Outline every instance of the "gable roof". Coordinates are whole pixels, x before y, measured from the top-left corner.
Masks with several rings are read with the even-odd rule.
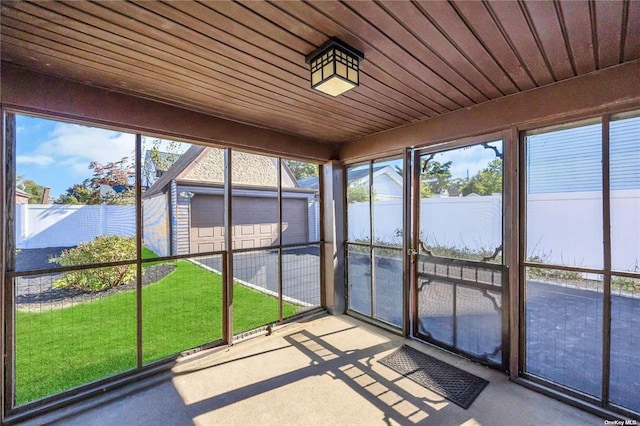
[[[298,180],[298,184],[303,188],[318,189],[319,187],[319,180],[318,176],[310,176],[312,177],[303,178]]]
[[[220,184],[224,183],[224,160],[223,149],[219,148],[192,145],[147,191],[143,196],[148,197],[164,191],[168,184],[173,180],[192,182],[197,185]],[[232,170],[234,174],[234,184],[239,185],[266,186],[275,186],[277,181],[277,161],[273,158],[234,150],[234,159],[232,163]],[[282,161],[282,188],[295,188],[300,186],[286,163]]]
[[[394,169],[391,166],[385,165],[383,166],[374,166],[372,170],[372,174],[374,178],[383,174],[388,175],[392,180],[400,185],[403,183],[401,175]],[[348,175],[348,183],[353,183],[360,180],[368,179],[369,171],[367,167],[363,169],[349,170]]]
[[[402,176],[398,172],[388,165],[383,166],[375,166],[372,171],[374,178],[384,174],[386,175],[401,188],[403,184]],[[355,169],[349,170],[347,180],[349,184],[362,180],[367,179],[369,175],[368,167],[363,169]],[[319,189],[319,176],[313,176],[298,180],[300,187],[314,189]]]

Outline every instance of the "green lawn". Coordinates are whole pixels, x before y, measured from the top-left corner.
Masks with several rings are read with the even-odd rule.
[[[136,295],[134,291],[127,291],[100,299],[42,313],[16,312],[16,405],[21,404],[115,374],[136,368]],[[142,292],[143,304],[143,358],[146,363],[222,338],[222,288],[221,277],[187,261],[177,261],[175,271],[159,281],[143,288]],[[278,306],[276,299],[234,283],[234,332],[239,333],[277,320]],[[288,317],[296,312],[297,306],[283,303],[283,316]]]
[[[159,257],[157,254],[145,246],[143,246],[142,249],[141,258],[145,260],[154,259]],[[149,266],[165,263],[167,263],[163,261],[153,261],[149,262],[145,262],[143,263],[143,267],[145,268]]]

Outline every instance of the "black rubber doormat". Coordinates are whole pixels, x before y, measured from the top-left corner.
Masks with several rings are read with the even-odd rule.
[[[398,350],[383,358],[379,362],[419,384],[435,392],[464,409],[469,407],[489,382],[483,379],[430,356],[408,346],[404,345]]]

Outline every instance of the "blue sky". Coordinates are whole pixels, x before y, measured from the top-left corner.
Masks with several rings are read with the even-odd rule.
[[[131,134],[26,116],[16,115],[16,131],[17,135],[16,152],[17,175],[30,179],[41,185],[51,187],[51,197],[56,197],[64,193],[66,189],[77,183],[81,183],[85,179],[91,177],[92,172],[88,167],[91,161],[97,161],[103,164],[119,160],[123,157],[133,158],[135,149],[135,135]],[[181,151],[185,151],[189,144],[181,144]],[[160,147],[161,151],[168,142],[164,140]],[[147,139],[147,145],[151,146],[151,139]]]

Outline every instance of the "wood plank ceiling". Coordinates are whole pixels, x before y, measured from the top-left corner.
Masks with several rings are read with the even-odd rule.
[[[218,116],[328,142],[344,142],[512,94],[640,58],[640,1],[436,1],[414,2],[325,1],[319,2],[210,1],[124,2],[51,1],[19,2],[2,0],[1,59],[27,68],[117,91],[134,94]],[[335,98],[311,90],[305,56],[333,35],[365,53],[360,87]]]

